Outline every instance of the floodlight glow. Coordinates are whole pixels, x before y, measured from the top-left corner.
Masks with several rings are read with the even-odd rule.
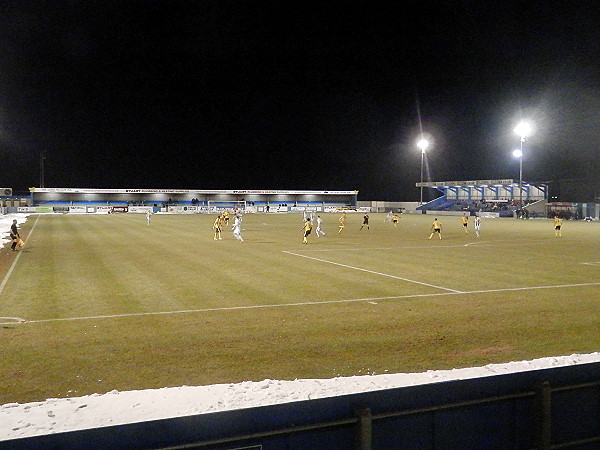
[[[524,121],[522,121],[515,127],[514,131],[516,134],[522,138],[528,137],[531,133],[532,129],[530,124]]]
[[[429,146],[429,142],[426,139],[422,138],[417,142],[417,146],[422,150],[422,153],[425,153],[425,151],[428,147]]]
[[[517,158],[521,158],[523,154],[521,150],[519,149],[517,149],[513,151],[513,156]]]

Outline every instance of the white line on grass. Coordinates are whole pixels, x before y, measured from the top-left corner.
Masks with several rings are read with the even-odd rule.
[[[254,305],[210,308],[185,310],[150,312],[107,315],[88,316],[50,319],[26,320],[23,324],[87,320],[114,318],[138,317],[155,315],[171,315],[191,313],[211,312],[241,310],[262,309],[302,306],[322,305],[378,301],[432,297],[479,294],[543,289],[554,289],[593,286],[600,286],[600,282],[582,283],[558,285],[524,287],[470,291],[462,292],[450,292],[379,297],[369,298],[348,299],[305,302],[299,302],[280,304]]]
[[[457,245],[453,245],[429,246],[407,246],[385,247],[369,248],[371,247],[347,248],[319,249],[310,249],[302,250],[305,252],[331,252],[354,251],[359,251],[382,250],[387,250],[410,249],[428,249],[451,248],[459,248],[465,246],[462,244]]]
[[[0,297],[8,281],[21,255],[21,252],[19,251],[3,280],[0,284]],[[39,219],[40,215],[38,215],[34,224],[29,234],[27,239],[29,239],[31,236]],[[26,243],[27,241],[28,240],[23,241]]]
[[[502,242],[502,247],[511,246],[523,246],[521,242],[506,243],[500,240],[483,240],[481,241],[476,241],[463,244],[449,245],[438,245],[406,246],[384,247],[377,247],[341,248],[317,249],[303,249],[302,252],[352,252],[359,251],[382,250],[393,250],[416,249],[420,249],[435,250],[443,248],[459,248],[468,247],[475,244],[479,247],[490,247],[488,246],[498,247],[494,242]],[[528,241],[527,245],[547,245],[547,242],[532,243]]]
[[[412,283],[434,288],[443,290],[455,293],[460,293],[463,291],[460,291],[444,287],[434,285],[418,281],[405,278],[361,268],[344,264],[329,261],[322,259],[286,251],[282,251],[284,253],[317,261],[342,267],[365,272],[377,275],[396,279]]]
[[[17,317],[0,317],[0,325],[9,325],[21,323],[25,322],[25,319]]]

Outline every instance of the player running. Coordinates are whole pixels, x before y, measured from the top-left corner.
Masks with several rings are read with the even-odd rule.
[[[327,234],[323,231],[322,230],[322,219],[319,214],[317,216],[316,220],[317,224],[316,228],[315,233],[318,239],[321,235],[325,236]]]
[[[303,239],[303,243],[306,244],[308,244],[307,238],[308,236],[311,232],[312,228],[312,224],[310,220],[310,218],[307,218],[303,227],[302,228],[303,232],[304,231]]]
[[[432,231],[428,239],[431,239],[435,233],[438,233],[439,239],[442,239],[441,233],[442,227],[442,225],[440,221],[439,222],[437,218],[435,218],[433,223],[432,224]]]
[[[365,214],[363,218],[363,222],[359,230],[359,231],[363,229],[364,226],[366,226],[368,230],[370,229],[369,226],[369,215],[367,214]]]
[[[241,242],[239,243],[243,243],[244,241],[241,235],[241,231],[242,221],[241,217],[239,215],[235,215],[234,222],[234,223],[232,227],[233,232],[233,236]]]
[[[346,214],[347,213],[343,212],[339,219],[339,227],[338,234],[339,234],[344,230],[347,217],[346,219]]]
[[[480,234],[481,218],[479,216],[475,216],[474,223],[474,227],[477,238],[478,236],[479,238]]]

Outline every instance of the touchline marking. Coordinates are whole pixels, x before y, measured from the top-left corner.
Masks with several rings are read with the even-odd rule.
[[[191,313],[212,312],[241,310],[262,309],[302,306],[308,306],[364,302],[433,297],[478,294],[543,289],[550,289],[567,288],[591,286],[600,286],[600,282],[582,283],[558,285],[523,287],[483,290],[421,294],[413,294],[407,295],[352,299],[332,300],[308,302],[299,302],[280,304],[254,305],[184,310],[151,312],[107,315],[86,316],[78,317],[48,319],[30,320],[25,320],[22,324],[56,322],[117,318],[138,317],[156,315],[170,315]]]
[[[21,251],[19,251],[3,280],[0,284],[0,297],[2,293],[19,259],[21,255]],[[27,240],[31,237],[39,219],[40,216],[39,213],[34,224],[29,234]],[[23,241],[26,243],[27,241],[28,240]]]
[[[322,259],[286,251],[283,251],[283,253],[318,261],[321,262],[339,266],[346,268],[357,270],[382,276],[396,279],[426,286],[447,291],[457,293],[461,293],[462,291],[452,289],[421,282],[388,274],[386,274],[361,268],[343,264],[329,261]]]

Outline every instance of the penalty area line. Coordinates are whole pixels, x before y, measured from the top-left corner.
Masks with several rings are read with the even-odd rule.
[[[397,300],[436,297],[504,292],[533,290],[544,289],[555,289],[579,287],[594,286],[600,286],[600,282],[592,282],[588,283],[583,283],[556,285],[523,287],[455,292],[449,292],[392,296],[365,298],[301,302],[278,304],[255,305],[209,308],[185,310],[119,314],[47,319],[31,320],[26,320],[20,323],[26,324],[71,321],[92,320],[99,319],[122,318],[165,315],[171,315],[195,313],[228,311],[260,309],[269,309],[289,307],[308,306],[315,306],[337,304],[366,302],[369,303],[377,301]]]
[[[374,271],[362,268],[339,263],[333,262],[326,260],[309,256],[291,252],[287,251],[282,251],[284,253],[321,262],[338,266],[351,269],[365,272],[377,275],[395,279],[408,282],[446,291],[456,293],[462,293],[462,291],[452,289],[431,284],[409,279],[397,276]]]

